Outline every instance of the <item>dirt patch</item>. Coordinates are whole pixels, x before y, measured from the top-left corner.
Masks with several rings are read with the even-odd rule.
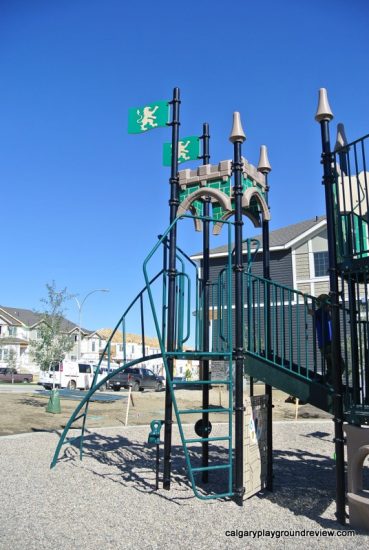
[[[61,398],[61,414],[50,414],[45,411],[49,397],[36,394],[30,394],[0,393],[0,436],[38,431],[53,431],[63,429],[79,402]],[[164,419],[165,392],[146,392],[133,393],[134,405],[129,408],[128,425],[147,425],[152,419]],[[124,426],[126,414],[127,396],[122,400],[106,402],[91,402],[89,406],[88,423],[88,428]],[[273,394],[273,420],[295,420],[296,406],[292,403],[284,403],[287,397],[285,393],[275,390]],[[180,390],[176,392],[179,409],[186,409],[201,408],[201,391],[195,390]],[[309,419],[332,418],[329,414],[307,404],[298,406],[298,419],[303,420]],[[215,407],[227,407],[228,397],[226,390],[220,393],[218,389],[212,389],[210,393],[210,403]],[[227,414],[215,413],[211,415],[211,422],[227,422]],[[200,416],[195,414],[188,414],[185,419],[186,423],[193,424]],[[264,386],[256,386],[255,394],[261,394]]]

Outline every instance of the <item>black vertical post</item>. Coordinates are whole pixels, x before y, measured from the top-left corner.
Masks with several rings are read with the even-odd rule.
[[[353,393],[352,398],[355,405],[360,404],[360,388],[359,365],[359,355],[358,334],[357,330],[358,326],[358,317],[359,313],[356,302],[356,295],[355,280],[352,272],[348,270],[348,298],[349,304],[350,326],[351,350]],[[352,233],[353,221],[352,217],[353,205],[351,200],[350,211],[347,217],[347,253],[349,261],[354,249],[353,246]],[[342,176],[342,180],[343,192],[344,194],[344,175],[348,176],[348,165],[347,161],[348,149],[346,148],[338,152]],[[339,223],[341,223],[341,219],[339,219]]]
[[[235,366],[235,404],[234,408],[235,412],[235,483],[234,490],[237,503],[242,506],[243,504],[243,497],[245,490],[243,482],[243,443],[244,402],[243,399],[243,373],[244,353],[243,330],[243,268],[242,245],[242,228],[243,224],[242,215],[242,197],[243,193],[242,184],[242,168],[241,147],[245,138],[239,118],[239,113],[234,113],[234,122],[230,140],[234,145],[234,158],[232,168],[234,175],[234,185],[233,190],[235,209],[235,255],[234,259],[235,287],[235,348],[234,352]]]
[[[178,162],[179,122],[180,89],[175,87],[173,91],[172,110],[172,150],[170,188],[170,198],[169,202],[170,210],[170,224],[175,220],[179,203],[178,174]],[[169,258],[168,273],[169,277],[168,288],[168,302],[167,351],[171,352],[175,351],[175,327],[176,321],[175,317],[176,307],[176,255],[177,225],[173,225],[169,235]],[[170,486],[171,464],[172,424],[172,399],[169,384],[166,384],[165,405],[164,455],[164,463],[163,488],[169,490]],[[173,369],[174,361],[173,357],[169,357],[167,361],[170,379],[173,380]]]
[[[268,490],[273,491],[273,431],[272,414],[273,408],[272,397],[272,385],[265,384],[265,392],[268,397],[267,412],[267,476],[266,485]],[[263,266],[263,278],[267,281],[271,281],[270,272],[270,254],[269,231],[269,222],[263,215],[262,230]],[[271,359],[271,326],[270,317],[271,313],[270,302],[270,285],[266,281],[266,285],[264,309],[264,316],[266,316],[266,321],[264,325],[266,331],[265,340],[265,346],[266,358]],[[268,193],[269,195],[268,174],[271,169],[266,154],[266,148],[261,148],[261,156],[258,169],[265,177],[265,199],[269,209]],[[266,156],[262,159],[263,154]]]
[[[321,129],[323,174],[323,183],[325,187],[329,265],[330,295],[332,310],[332,349],[334,400],[335,449],[336,459],[336,516],[341,525],[345,524],[345,474],[344,451],[343,420],[343,395],[341,364],[339,305],[339,295],[337,265],[336,234],[334,222],[334,196],[333,192],[334,176],[332,165],[333,160],[330,145],[329,122],[333,117],[331,113],[325,91],[321,90],[320,100],[316,120],[320,123]]]
[[[203,198],[203,215],[205,219],[203,221],[203,261],[202,284],[203,333],[202,338],[204,353],[209,351],[209,264],[210,226],[210,222],[206,219],[210,213],[210,197]],[[209,124],[203,123],[203,134],[201,137],[203,145],[203,153],[202,155],[203,165],[209,164],[210,160],[209,145],[210,136],[209,133]],[[202,388],[202,405],[203,409],[209,409],[209,384],[204,384]],[[208,467],[209,455],[209,443],[206,441],[202,443],[202,467]],[[209,380],[209,359],[202,359],[202,378],[205,382]],[[202,414],[202,418],[204,431],[204,437],[208,437],[209,415],[207,412]],[[208,471],[202,471],[202,482],[208,483]]]

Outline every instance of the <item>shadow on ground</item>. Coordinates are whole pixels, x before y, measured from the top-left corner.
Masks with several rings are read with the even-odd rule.
[[[177,495],[169,494],[165,491],[155,489],[156,473],[156,446],[131,440],[123,436],[109,436],[101,434],[88,434],[84,439],[84,457],[94,459],[101,466],[91,467],[91,462],[87,464],[87,469],[98,476],[126,486],[130,486],[141,492],[156,492],[158,497],[171,500],[179,504],[180,501],[193,499],[193,494],[187,492],[191,485],[187,477],[186,465],[182,445],[172,445],[172,469],[171,484]],[[205,494],[223,493],[228,491],[228,479],[226,475],[217,471],[216,478],[205,485],[201,483],[200,473],[197,486],[200,493]],[[79,446],[80,438],[66,448],[58,462],[68,462],[79,468]],[[211,461],[212,465],[226,464],[228,460],[228,453],[226,448],[213,445],[211,451]],[[191,457],[191,463],[193,467],[201,467],[201,447],[197,445],[188,446]],[[163,445],[160,445],[160,482],[163,477]],[[109,467],[112,471],[106,471]],[[183,492],[182,497],[179,493]]]
[[[88,433],[84,443],[84,457],[91,459],[83,467],[95,475],[123,485],[144,493],[155,493],[157,497],[169,500],[181,506],[195,497],[188,490],[191,486],[187,474],[183,450],[181,445],[174,445],[172,449],[172,488],[175,492],[168,493],[161,489],[155,492],[155,468],[156,450],[154,446],[131,440],[121,435],[113,436]],[[335,501],[335,462],[333,458],[299,449],[293,451],[274,449],[274,492],[265,491],[252,498],[265,499],[281,507],[289,510],[297,516],[304,516],[316,522],[324,528],[342,528],[335,520],[322,517],[328,507]],[[221,470],[211,474],[209,483],[202,485],[199,473],[197,488],[201,494],[210,494],[227,492],[228,476]],[[80,467],[79,454],[79,439],[65,450],[58,462],[68,462],[76,467]],[[225,464],[228,459],[227,448],[213,445],[211,449],[211,463],[216,464]],[[201,446],[193,445],[190,450],[193,467],[201,466]],[[304,437],[326,438],[330,441],[331,435],[325,432],[314,432]],[[162,480],[163,448],[161,444],[160,480]],[[369,482],[368,468],[365,469],[364,482]]]

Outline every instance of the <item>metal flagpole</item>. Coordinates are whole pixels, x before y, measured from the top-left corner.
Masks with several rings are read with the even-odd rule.
[[[334,197],[333,190],[334,176],[332,168],[332,158],[329,129],[329,122],[334,118],[329,105],[326,89],[321,88],[319,92],[319,103],[315,118],[321,127],[322,151],[323,175],[323,183],[325,187],[329,265],[330,296],[332,311],[332,348],[333,378],[334,394],[333,399],[334,409],[335,443],[336,465],[336,518],[343,526],[345,523],[345,464],[344,460],[343,411],[343,398],[342,375],[340,341],[339,296],[337,265],[336,236],[334,221]]]
[[[265,384],[265,392],[268,397],[267,414],[267,478],[266,485],[268,490],[273,491],[273,435],[272,412],[273,408],[272,399],[272,386]],[[263,269],[263,278],[268,281],[270,280],[270,254],[269,231],[269,221],[264,219],[262,225]],[[264,310],[264,315],[266,319],[265,327],[266,333],[265,337],[266,357],[270,360],[271,350],[271,335],[270,331],[271,327],[270,318],[270,287],[267,281],[266,286]],[[266,146],[261,146],[259,163],[258,166],[258,171],[264,174],[266,187],[265,188],[265,199],[269,209],[268,194],[269,190],[268,179],[268,175],[271,170],[267,154],[267,150]]]
[[[243,274],[242,241],[242,197],[243,193],[242,184],[242,168],[241,147],[246,138],[242,126],[239,113],[235,112],[233,116],[233,128],[229,139],[234,145],[234,158],[232,168],[234,175],[234,185],[233,189],[235,208],[235,257],[234,261],[235,283],[235,350],[234,357],[236,366],[235,377],[235,483],[234,491],[237,503],[242,506],[243,504],[243,496],[245,491],[243,483],[243,427],[244,417],[243,384],[244,347],[243,336]]]
[[[176,87],[173,91],[173,99],[170,103],[172,106],[172,120],[170,124],[172,127],[172,148],[170,186],[170,198],[169,202],[170,210],[170,224],[175,220],[179,203],[178,172],[178,161],[179,123],[180,90]],[[169,235],[169,260],[168,273],[169,277],[168,286],[168,306],[167,345],[166,349],[169,353],[175,351],[175,333],[176,291],[176,253],[177,225],[175,224],[172,228]],[[166,384],[165,405],[164,449],[164,463],[163,488],[169,490],[170,486],[171,464],[172,424],[172,415],[173,415],[171,394],[169,384]],[[167,361],[170,379],[173,380],[173,367],[174,361],[173,357],[168,357]]]
[[[202,297],[203,321],[202,348],[204,352],[209,352],[209,260],[210,228],[210,220],[203,219],[203,260],[202,283]],[[203,161],[203,165],[209,164],[210,160],[209,145],[210,136],[209,133],[209,124],[203,123],[203,134],[201,137],[203,144],[203,152],[202,157]],[[209,410],[209,384],[204,384],[202,390],[202,406],[204,410]],[[209,443],[206,441],[202,443],[202,467],[208,467],[209,457]],[[205,358],[202,362],[201,374],[202,380],[209,381],[209,360]],[[207,412],[202,414],[203,428],[203,437],[208,437],[209,415]],[[210,197],[203,198],[203,214],[204,218],[209,217],[210,213]],[[202,480],[204,483],[208,482],[208,471],[202,471]]]

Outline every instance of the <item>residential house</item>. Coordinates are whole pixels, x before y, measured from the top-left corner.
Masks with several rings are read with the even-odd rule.
[[[323,215],[315,218],[284,227],[270,232],[270,267],[271,277],[273,281],[315,296],[327,292],[329,287],[328,266],[328,248],[326,224],[326,220]],[[210,251],[210,280],[216,281],[219,271],[224,268],[227,255],[227,246],[221,246]],[[252,268],[252,273],[258,276],[262,276],[263,272],[262,262],[263,258],[262,235],[258,235],[252,239],[259,241],[260,247],[254,257]],[[202,252],[191,256],[193,260],[199,261],[201,268]],[[243,262],[247,264],[247,247],[245,242]],[[257,251],[254,245],[252,252]]]
[[[28,309],[0,306],[0,366],[6,366],[9,357],[10,349],[15,352],[17,368],[21,371],[29,371],[35,373],[39,373],[39,366],[33,362],[29,346],[30,340],[39,338],[39,327],[43,320],[42,314],[36,313]],[[81,357],[89,356],[93,360],[99,358],[98,348],[100,345],[100,338],[92,332],[82,328],[81,331]],[[79,327],[74,323],[64,318],[62,326],[63,330],[69,334],[74,343],[73,349],[66,355],[66,360],[76,360],[79,335]],[[96,354],[91,353],[96,348]]]
[[[110,356],[111,360],[119,364],[123,364],[124,359],[128,362],[138,359],[144,356],[157,355],[161,353],[159,342],[157,338],[145,336],[144,350],[141,335],[127,333],[125,338],[126,348],[125,357],[123,351],[123,335],[121,331],[117,331],[112,340],[110,348]],[[198,378],[198,362],[184,359],[177,359],[175,362],[174,376],[184,376],[187,370],[190,369],[193,378]],[[166,377],[163,360],[159,357],[158,358],[146,360],[143,366],[150,369],[156,374]],[[96,333],[101,339],[100,353],[103,354],[107,340],[111,337],[112,329],[98,329]],[[105,358],[108,358],[108,352],[105,352]]]
[[[270,232],[270,274],[273,281],[289,288],[298,290],[316,297],[323,293],[328,293],[329,289],[328,262],[328,248],[326,218],[322,216],[317,217],[281,228]],[[289,318],[292,323],[296,323],[298,327],[294,341],[307,338],[313,343],[314,336],[312,329],[312,323],[309,323],[309,335],[304,334],[306,322],[306,312],[303,307],[298,304],[295,310],[297,294],[292,294],[292,313],[290,318],[286,309],[284,317],[285,321]],[[217,283],[219,274],[226,264],[228,250],[227,246],[221,246],[210,250],[210,279],[212,283]],[[262,235],[258,235],[252,241],[251,250],[253,258],[251,269],[253,275],[263,277],[263,260]],[[213,345],[217,340],[220,331],[217,322],[217,312],[211,311],[211,330]],[[285,303],[287,309],[288,292],[283,297],[279,296],[276,303]],[[192,255],[192,259],[198,261],[201,269],[202,263],[202,253]],[[247,244],[245,241],[243,260],[245,267],[247,264]],[[263,326],[258,336],[263,339]],[[263,302],[263,296],[259,301]]]

